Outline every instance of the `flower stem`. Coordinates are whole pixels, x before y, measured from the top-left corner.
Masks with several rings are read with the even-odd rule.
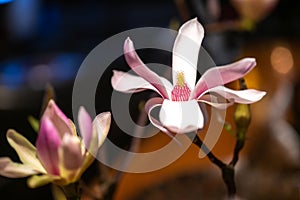
[[[233,157],[230,163],[230,165],[235,166],[238,161],[239,157],[239,154],[243,147],[244,147],[245,141],[245,137],[244,139],[245,134],[243,134],[243,132],[238,131],[236,134],[236,142],[233,154]]]
[[[226,185],[228,194],[228,198],[230,199],[234,198],[234,197],[236,193],[236,189],[234,177],[235,173],[234,166],[230,164],[226,164],[215,156],[209,149],[202,141],[196,133],[196,136],[193,141],[193,143],[205,152],[211,162],[217,166],[221,171],[223,180]]]
[[[235,176],[235,171],[234,166],[230,165],[225,165],[225,166],[221,168],[223,181],[225,182],[227,189],[229,199],[230,199],[234,198],[236,193]]]
[[[68,185],[62,186],[61,187],[61,188],[64,193],[67,200],[80,200],[81,193],[80,191],[78,182],[74,182],[76,183],[72,183]]]
[[[107,189],[104,194],[104,199],[107,200],[113,200],[114,195],[117,187],[117,183],[115,182],[111,182],[113,183],[110,183],[108,187],[107,188]]]
[[[244,146],[245,142],[246,134],[248,128],[251,121],[251,112],[249,104],[237,104],[236,109],[234,114],[234,118],[236,127],[236,142],[231,163],[227,164],[223,162],[214,155],[210,150],[202,141],[196,133],[196,137],[195,137],[192,142],[205,152],[211,162],[217,166],[218,166],[222,173],[223,180],[226,185],[228,193],[228,198],[233,199],[236,193],[235,176],[235,170],[234,168],[238,161],[240,152]],[[240,90],[248,89],[244,79],[242,77],[239,81]]]
[[[205,152],[211,162],[218,166],[219,168],[223,168],[226,164],[224,163],[213,154],[209,149],[202,141],[199,137],[197,134],[193,141],[194,144],[196,145]]]

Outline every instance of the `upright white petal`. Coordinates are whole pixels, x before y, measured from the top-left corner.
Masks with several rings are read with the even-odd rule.
[[[193,19],[188,21],[184,24],[180,28],[173,47],[172,69],[173,73],[173,85],[177,84],[176,83],[177,75],[180,72],[184,72],[185,78],[187,83],[191,90],[194,88],[196,80],[197,65],[198,61],[198,56],[204,34],[204,30],[201,24],[197,21],[197,17]]]

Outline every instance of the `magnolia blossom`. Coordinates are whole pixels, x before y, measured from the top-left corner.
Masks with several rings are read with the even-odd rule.
[[[130,93],[142,91],[148,89],[156,91],[162,98],[152,98],[147,102],[145,107],[152,124],[167,134],[178,133],[184,133],[202,129],[204,125],[204,118],[202,110],[199,106],[199,103],[206,103],[218,108],[226,108],[231,103],[235,102],[245,104],[253,103],[261,99],[266,93],[258,90],[250,89],[238,91],[232,90],[223,86],[225,84],[233,81],[242,77],[250,71],[256,64],[255,58],[246,58],[234,63],[228,65],[212,68],[206,71],[196,84],[196,75],[199,50],[204,36],[204,31],[202,26],[195,18],[182,25],[177,36],[173,47],[172,66],[173,84],[164,78],[159,76],[148,68],[141,60],[136,52],[132,41],[128,37],[124,44],[124,55],[127,62],[131,68],[138,76],[115,70],[111,81],[113,88],[118,91]],[[159,120],[152,116],[151,111],[156,107],[161,107],[159,114]],[[216,99],[216,95],[221,96],[229,100],[227,103],[219,103]]]
[[[41,119],[40,126],[36,143],[36,147],[31,144],[25,137],[13,130],[8,130],[7,135],[7,139],[9,143],[16,151],[22,163],[13,162],[10,158],[6,157],[0,158],[0,175],[12,178],[18,178],[31,176],[28,180],[28,186],[34,188],[52,182],[59,185],[65,185],[77,181],[90,164],[94,161],[92,154],[96,153],[106,138],[110,126],[111,116],[109,112],[102,113],[97,116],[93,122],[85,109],[80,106],[78,117],[79,127],[82,139],[77,135],[75,126],[71,120],[67,118],[61,110],[57,106],[53,100],[50,100],[48,105]]]

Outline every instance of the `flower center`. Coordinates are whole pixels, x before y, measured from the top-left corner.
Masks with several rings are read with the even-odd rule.
[[[173,89],[171,93],[173,102],[174,101],[187,101],[189,98],[191,91],[187,84],[186,85],[184,74],[183,72],[179,72],[177,75],[176,79],[176,84]]]

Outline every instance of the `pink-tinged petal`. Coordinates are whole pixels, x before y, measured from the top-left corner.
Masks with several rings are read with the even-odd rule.
[[[209,105],[219,109],[226,109],[230,106],[234,104],[234,101],[231,99],[229,99],[229,102],[225,101],[219,101],[218,98],[212,95],[206,95],[202,96],[199,100],[198,98],[198,102],[201,102]]]
[[[41,175],[34,175],[27,179],[27,184],[29,187],[30,188],[35,188],[43,186],[47,184],[55,181],[60,179],[61,178],[57,176]]]
[[[156,118],[152,116],[151,113],[152,110],[157,107],[161,107],[162,104],[164,100],[162,98],[156,97],[148,100],[145,106],[145,110],[148,114],[149,119],[152,124],[159,129],[167,134],[171,137],[174,137],[174,134],[172,133],[159,122],[159,120],[155,119]]]
[[[195,19],[190,20],[183,24],[180,28],[173,47],[172,63],[173,79],[173,85],[176,85],[177,73],[184,72],[186,82],[190,89],[192,89],[195,87],[198,56],[201,45],[204,35],[204,30],[201,24],[197,20],[197,18],[193,18]]]
[[[93,134],[90,146],[87,153],[86,152],[86,156],[79,173],[77,175],[78,177],[90,166],[93,161],[95,156],[97,156],[98,151],[101,146],[105,140],[110,128],[111,120],[111,113],[109,112],[104,112],[97,115],[93,122]]]
[[[161,122],[151,115],[152,110],[156,108],[157,107],[161,107],[164,100],[161,98],[156,97],[149,99],[146,103],[145,107],[145,111],[148,113],[148,117],[151,123],[157,128],[161,131],[168,135],[171,138],[179,145],[181,145],[180,141],[176,138],[176,133],[173,132],[166,127],[164,127],[164,126]]]
[[[4,158],[0,158],[0,175],[3,176],[11,178],[21,178],[36,174],[40,173],[39,172],[31,168],[30,166],[18,163],[13,162],[10,158],[6,157],[2,157]]]
[[[80,139],[76,136],[69,135],[65,135],[62,142],[61,146],[59,150],[59,157],[61,165],[63,168],[67,170],[72,171],[78,170],[81,166],[83,162],[83,156],[81,143]],[[64,175],[62,172],[60,176],[62,176]]]
[[[188,133],[203,128],[204,124],[204,118],[197,101],[196,100],[186,101],[174,101],[164,100],[159,115],[160,121],[163,125],[163,126],[168,128],[170,130],[175,133],[183,134],[184,133]]]
[[[84,107],[80,107],[79,109],[78,116],[78,121],[79,125],[80,133],[84,142],[85,146],[87,149],[89,148],[92,137],[93,129],[92,120],[90,116],[87,112]]]
[[[37,154],[39,159],[48,173],[54,175],[59,175],[59,170],[58,165],[59,161],[58,156],[58,150],[61,144],[61,140],[57,130],[54,126],[52,122],[47,116],[44,116],[41,120],[40,128],[36,144],[37,150]]]
[[[71,123],[70,122],[70,121],[60,109],[53,100],[50,100],[46,109],[43,115],[43,116],[47,116],[52,122],[53,124],[56,128],[61,138],[63,138],[63,135],[67,133],[68,134],[73,134],[73,128]]]
[[[163,98],[168,99],[169,99],[169,97],[165,86],[158,75],[147,67],[141,60],[137,54],[134,47],[133,42],[129,39],[131,38],[127,38],[125,41],[124,46],[124,55],[126,60],[128,64],[134,72],[143,78],[156,88],[159,93]]]
[[[238,79],[244,76],[245,75],[255,67],[256,63],[255,59],[253,58],[245,58],[243,59],[238,61],[224,66],[216,67],[207,70],[199,80],[196,85],[190,96],[190,99],[197,99],[203,95],[208,89],[223,85]]]
[[[23,163],[29,166],[33,169],[40,172],[41,173],[46,173],[45,170],[41,164],[37,157],[36,148],[24,137],[20,134],[15,131],[16,130],[9,129],[7,132],[7,139],[10,145],[14,148],[18,155],[22,163]]]
[[[95,137],[96,137],[98,142],[97,145],[97,149],[102,145],[106,138],[110,128],[111,120],[111,113],[109,112],[104,112],[97,115],[93,122],[94,129],[96,134]]]
[[[266,92],[253,89],[239,90],[234,90],[227,88],[223,86],[217,86],[219,87],[212,88],[208,90],[208,92],[213,93],[215,93],[227,99],[234,101],[235,103],[248,104],[254,103],[262,99],[266,94]]]
[[[149,89],[154,91],[160,94],[160,92],[151,84],[143,78],[129,74],[124,72],[113,70],[113,75],[111,81],[113,88],[118,91],[128,93],[133,93],[143,91]],[[159,77],[161,81],[165,87],[169,97],[171,94],[170,90],[171,91],[173,87],[171,83],[166,79],[162,77]]]

